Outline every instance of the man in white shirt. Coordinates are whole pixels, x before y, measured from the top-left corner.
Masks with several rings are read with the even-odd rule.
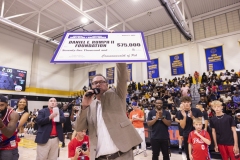
[[[136,130],[132,125],[130,120],[126,117],[126,95],[127,91],[126,89],[128,76],[127,73],[127,67],[125,63],[117,63],[117,84],[115,89],[108,89],[108,81],[103,75],[99,74],[95,75],[92,81],[92,88],[94,89],[98,88],[100,91],[97,93],[92,90],[87,91],[82,100],[82,106],[76,121],[75,128],[77,132],[87,128],[89,132],[90,144],[90,160],[133,160],[133,152],[132,148],[140,144],[142,140]],[[95,95],[96,99],[93,99]]]
[[[226,92],[225,95],[220,98],[222,99],[224,104],[227,104],[230,100],[231,102],[231,98]]]

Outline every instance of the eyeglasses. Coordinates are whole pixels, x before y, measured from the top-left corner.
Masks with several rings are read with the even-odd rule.
[[[100,85],[104,83],[106,83],[106,81],[95,81],[97,82],[92,82],[92,85],[97,85],[99,82]]]

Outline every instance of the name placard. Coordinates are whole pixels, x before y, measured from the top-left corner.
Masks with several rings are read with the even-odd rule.
[[[64,34],[64,35],[59,45],[52,58],[51,63],[87,63],[91,62],[95,63],[108,62],[146,62],[150,61],[148,52],[144,37],[142,32],[120,32],[106,33],[102,32],[96,33],[90,33],[68,32]]]

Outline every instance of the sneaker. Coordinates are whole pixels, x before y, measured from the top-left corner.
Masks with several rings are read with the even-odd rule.
[[[147,157],[147,153],[148,152],[144,151],[144,157]]]
[[[181,154],[182,154],[182,148],[179,148],[179,149],[178,153]]]
[[[62,148],[66,147],[65,146],[65,143],[62,143]]]

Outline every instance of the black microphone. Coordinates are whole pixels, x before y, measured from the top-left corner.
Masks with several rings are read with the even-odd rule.
[[[93,93],[92,92],[88,92],[84,95],[87,97],[90,97],[94,94],[96,94],[96,95],[100,93],[100,89],[99,88],[95,88],[91,90],[93,90]]]

